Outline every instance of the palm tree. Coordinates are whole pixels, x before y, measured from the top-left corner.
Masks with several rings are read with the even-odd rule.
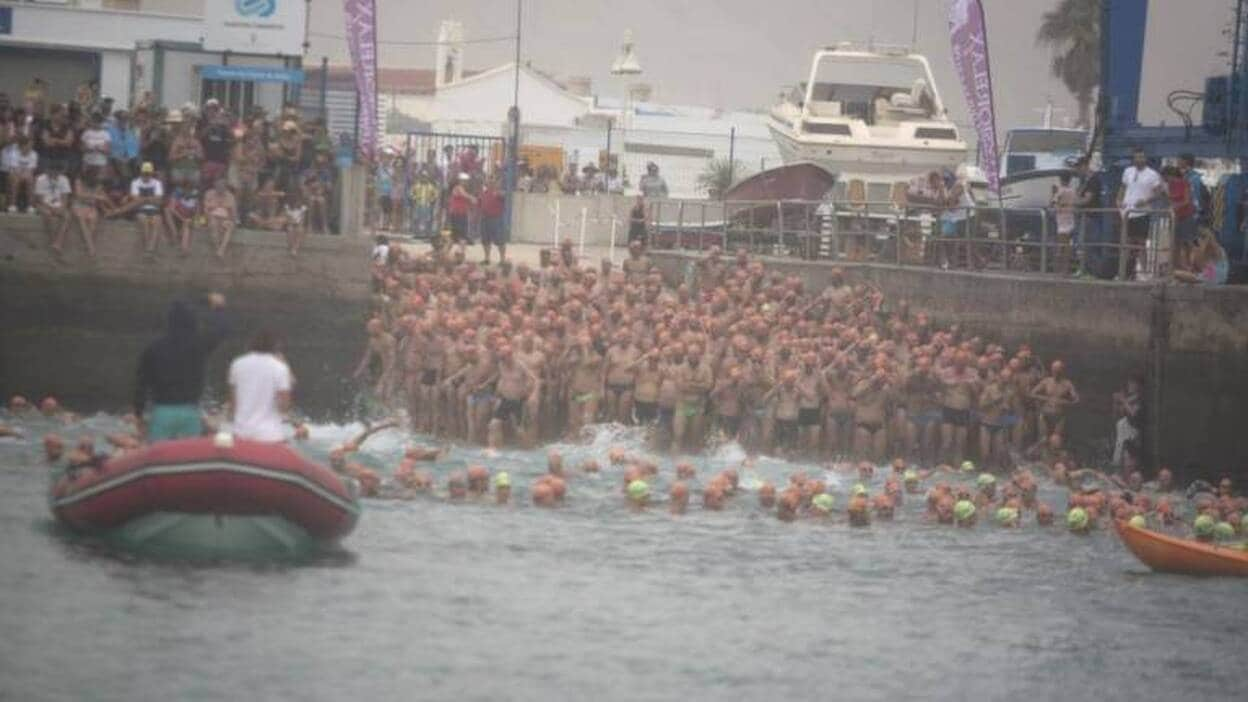
[[[696,182],[698,189],[707,193],[709,197],[719,198],[735,183],[740,181],[744,175],[742,162],[738,161],[730,161],[726,158],[709,160],[702,171],[698,176]]]
[[[1090,126],[1093,96],[1100,83],[1100,46],[1101,0],[1061,0],[1056,8],[1045,13],[1036,35],[1037,44],[1050,47],[1053,51],[1051,70],[1053,76],[1060,79],[1077,100],[1079,111],[1079,125],[1085,127]]]

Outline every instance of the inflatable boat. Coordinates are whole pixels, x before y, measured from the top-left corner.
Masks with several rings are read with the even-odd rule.
[[[1124,521],[1118,521],[1116,525],[1117,532],[1124,544],[1138,559],[1157,572],[1209,576],[1248,576],[1248,552],[1241,547],[1181,539],[1130,525]]]
[[[50,506],[56,518],[76,532],[103,537],[106,541],[141,552],[190,558],[299,558],[336,541],[354,529],[360,510],[353,486],[328,469],[307,460],[283,444],[193,438],[162,442],[108,460],[97,469],[81,468],[58,477],[51,487]]]

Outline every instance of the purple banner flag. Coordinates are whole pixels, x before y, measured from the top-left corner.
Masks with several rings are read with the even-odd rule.
[[[367,159],[372,159],[378,144],[377,93],[377,54],[375,0],[344,0],[346,37],[353,68],[356,88],[359,101],[357,120],[359,136],[357,147],[361,155]]]
[[[978,164],[986,177],[991,191],[999,193],[999,171],[992,86],[984,14],[980,0],[953,0],[950,6],[949,15],[953,63],[963,88],[972,123],[978,134]]]

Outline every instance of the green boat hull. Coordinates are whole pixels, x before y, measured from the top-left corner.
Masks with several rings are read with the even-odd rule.
[[[193,560],[295,560],[307,557],[320,547],[321,543],[297,525],[281,517],[262,515],[249,516],[156,512],[132,520],[104,534],[104,540],[110,544],[146,555]]]

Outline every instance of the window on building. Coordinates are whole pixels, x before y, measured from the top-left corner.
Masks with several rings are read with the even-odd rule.
[[[226,80],[204,79],[201,83],[201,92],[200,105],[204,104],[208,100],[214,98],[219,101],[221,105],[235,115],[244,115],[248,113],[255,103],[255,83],[250,81],[232,81]]]

